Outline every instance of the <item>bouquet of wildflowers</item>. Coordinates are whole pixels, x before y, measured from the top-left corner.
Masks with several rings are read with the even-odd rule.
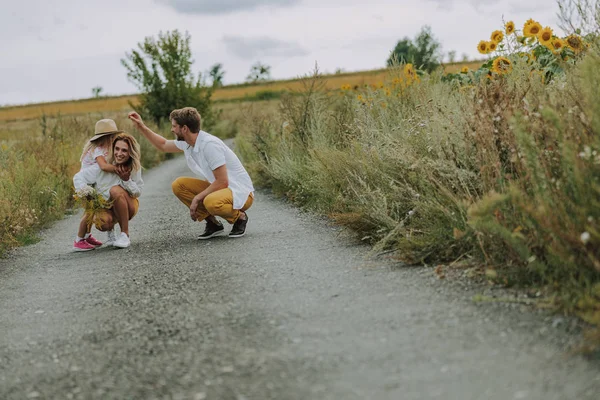
[[[77,190],[73,197],[75,201],[80,207],[84,209],[87,224],[90,226],[94,224],[101,227],[104,223],[105,210],[112,207],[112,202],[101,196],[94,187],[86,186],[78,191]]]

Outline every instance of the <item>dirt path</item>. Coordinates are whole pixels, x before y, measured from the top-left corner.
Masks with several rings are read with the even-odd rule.
[[[44,232],[41,243],[19,249],[0,263],[0,399],[8,399],[288,399],[597,399],[600,392],[600,366],[581,357],[565,355],[562,338],[566,328],[555,318],[518,307],[472,303],[473,290],[437,280],[428,268],[402,268],[385,260],[366,258],[367,249],[349,241],[324,222],[260,193],[251,211],[247,237],[239,239],[220,238],[201,242],[194,240],[203,227],[192,222],[170,191],[170,183],[175,176],[190,175],[182,157],[146,172],[140,212],[131,225],[132,246],[127,250],[101,249],[86,253],[69,252],[79,216],[69,216]]]

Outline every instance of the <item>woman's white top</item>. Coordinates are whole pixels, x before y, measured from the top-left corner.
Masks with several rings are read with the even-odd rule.
[[[73,181],[76,192],[80,191],[90,185],[95,184],[96,191],[107,201],[110,197],[110,189],[114,186],[121,186],[134,198],[139,197],[144,184],[141,175],[141,171],[132,172],[129,181],[124,181],[115,173],[102,171],[99,165],[95,164],[87,168],[82,169],[73,176]]]

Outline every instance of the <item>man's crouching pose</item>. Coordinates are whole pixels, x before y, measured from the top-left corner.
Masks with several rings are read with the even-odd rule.
[[[245,211],[252,206],[254,195],[254,188],[250,177],[237,156],[221,139],[201,130],[201,116],[195,108],[186,107],[170,112],[171,132],[176,136],[176,140],[168,140],[154,132],[146,126],[137,112],[131,112],[128,116],[134,123],[139,131],[158,149],[164,152],[184,152],[187,163],[192,172],[202,178],[179,177],[172,184],[173,192],[189,209],[191,219],[195,221],[207,220],[205,230],[197,239],[207,239],[224,233],[224,227],[215,217],[221,217],[233,225],[228,237],[238,238],[245,234],[248,217]]]

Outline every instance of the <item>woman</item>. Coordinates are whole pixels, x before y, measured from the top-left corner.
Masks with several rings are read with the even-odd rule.
[[[139,204],[138,198],[141,194],[143,183],[141,176],[140,151],[139,145],[135,138],[129,134],[121,133],[114,138],[107,162],[116,166],[116,173],[102,171],[98,165],[83,169],[74,176],[73,180],[76,192],[84,193],[90,190],[89,185],[95,184],[95,191],[111,204],[111,208],[101,211],[101,215],[96,215],[98,220],[103,222],[101,226],[96,225],[96,228],[102,231],[112,230],[116,221],[119,225],[121,232],[113,243],[106,242],[116,247],[123,248],[129,247],[130,243],[129,232],[129,220],[135,216],[138,210]]]

